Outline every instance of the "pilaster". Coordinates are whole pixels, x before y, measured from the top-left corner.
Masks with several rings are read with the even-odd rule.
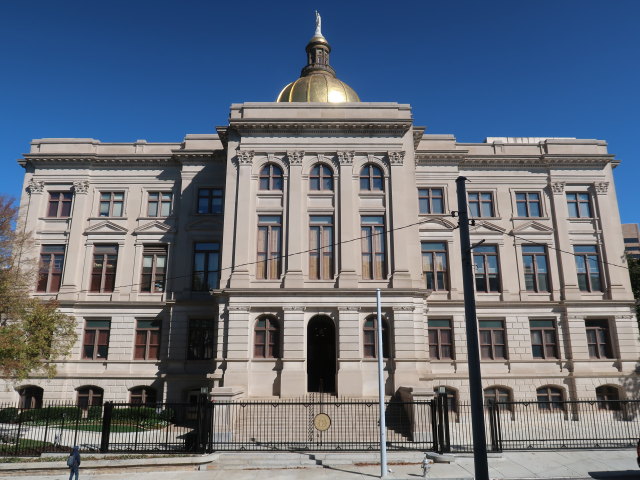
[[[251,347],[250,310],[248,306],[240,305],[230,305],[227,307],[228,315],[228,322],[226,356],[226,369],[224,379],[224,385],[227,387],[233,387],[247,390],[249,380],[248,369],[250,352],[252,351]]]
[[[282,369],[280,388],[281,397],[298,397],[306,394],[307,380],[307,376],[305,366],[305,355],[304,351],[305,339],[305,331],[304,308],[299,306],[284,306],[283,335],[283,346]]]
[[[287,233],[288,240],[286,243],[288,252],[293,253],[300,252],[306,249],[303,244],[303,235],[305,222],[303,216],[303,208],[305,204],[302,189],[302,166],[304,155],[304,151],[293,151],[287,153],[289,164],[288,201],[288,218]],[[287,270],[284,279],[284,287],[289,288],[303,287],[304,282],[302,267],[302,263],[305,256],[299,254],[290,256],[286,260]]]
[[[359,256],[358,248],[359,244],[350,240],[358,237],[355,225],[355,219],[357,215],[356,192],[354,191],[353,168],[353,162],[355,154],[353,151],[337,152],[340,167],[339,168],[340,175],[339,176],[340,187],[339,192],[339,223],[340,229],[338,242],[347,242],[340,244],[339,263],[338,286],[340,288],[356,287],[358,283],[357,268],[357,260]]]
[[[345,307],[339,309],[338,350],[338,356],[337,389],[339,396],[362,396],[363,392],[363,374],[361,360],[362,355],[361,350],[361,327],[359,319],[359,307]]]
[[[256,223],[253,221],[254,216],[251,211],[251,171],[254,153],[253,151],[246,151],[238,150],[236,155],[237,165],[239,171],[238,175],[236,209],[235,226],[234,236],[236,244],[234,251],[235,255],[233,262],[235,266],[230,279],[230,287],[235,288],[249,287],[250,282],[250,276],[248,268],[250,247],[249,242],[249,238],[254,238],[249,235],[249,230]]]

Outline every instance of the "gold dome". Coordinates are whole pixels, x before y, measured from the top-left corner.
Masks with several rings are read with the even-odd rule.
[[[307,58],[307,65],[302,69],[300,78],[284,87],[278,96],[276,102],[313,102],[330,103],[361,102],[355,91],[345,83],[336,78],[335,71],[330,65],[329,59],[331,48],[328,42],[321,32],[321,19],[319,14],[316,10],[316,29],[314,35],[306,46]]]
[[[354,102],[361,102],[355,91],[345,83],[330,75],[320,73],[316,73],[305,77],[302,77],[284,87],[277,99],[277,102],[316,102],[331,103]]]

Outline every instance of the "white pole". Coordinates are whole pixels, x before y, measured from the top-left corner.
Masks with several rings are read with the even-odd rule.
[[[381,290],[376,288],[377,314],[377,349],[378,371],[379,403],[379,411],[380,415],[379,419],[380,439],[381,473],[380,477],[384,478],[387,474],[386,435],[385,412],[385,399],[383,363],[383,339],[382,332],[381,295]]]

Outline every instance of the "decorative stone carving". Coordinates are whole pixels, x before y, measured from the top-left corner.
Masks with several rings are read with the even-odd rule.
[[[288,151],[287,154],[288,160],[290,165],[301,165],[303,161],[305,153],[305,151]]]
[[[233,312],[247,312],[247,314],[250,310],[251,309],[247,306],[233,305],[234,306],[229,306],[227,307],[228,311]]]
[[[236,155],[237,155],[238,163],[241,165],[251,165],[253,160],[254,155],[254,151],[251,151],[237,150]]]
[[[560,194],[564,193],[565,184],[567,183],[559,181],[558,181],[556,182],[551,182],[550,184],[553,194]]]
[[[415,306],[411,305],[407,305],[403,306],[393,306],[392,309],[394,311],[413,311],[415,310]]]
[[[605,194],[607,193],[609,185],[609,182],[603,181],[605,182],[596,182],[594,185],[596,193],[600,195]]]
[[[340,165],[352,165],[355,154],[355,151],[338,151],[337,154],[339,161]]]
[[[402,165],[405,154],[405,152],[403,151],[395,151],[393,152],[388,152],[388,156],[390,164],[393,165]]]
[[[45,183],[44,181],[31,179],[28,183],[28,192],[31,194],[38,193],[36,194],[43,193],[44,189]]]
[[[283,311],[288,312],[301,312],[305,311],[305,307],[303,306],[283,306]]]
[[[87,194],[89,189],[90,183],[88,180],[81,180],[79,181],[74,181],[73,184],[73,190],[75,194]]]
[[[360,307],[352,306],[347,306],[345,307],[338,307],[338,310],[341,311],[356,311],[356,312],[360,310]]]

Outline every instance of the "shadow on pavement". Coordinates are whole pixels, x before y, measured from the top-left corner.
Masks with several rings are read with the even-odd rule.
[[[346,473],[350,473],[359,476],[370,477],[375,478],[379,478],[379,476],[366,473],[358,471],[342,469],[326,465],[322,465],[323,468],[329,470],[337,471]]]
[[[640,479],[640,470],[627,470],[623,471],[612,471],[592,472],[588,472],[590,476],[594,479],[611,480],[628,480],[633,479],[637,480]]]

